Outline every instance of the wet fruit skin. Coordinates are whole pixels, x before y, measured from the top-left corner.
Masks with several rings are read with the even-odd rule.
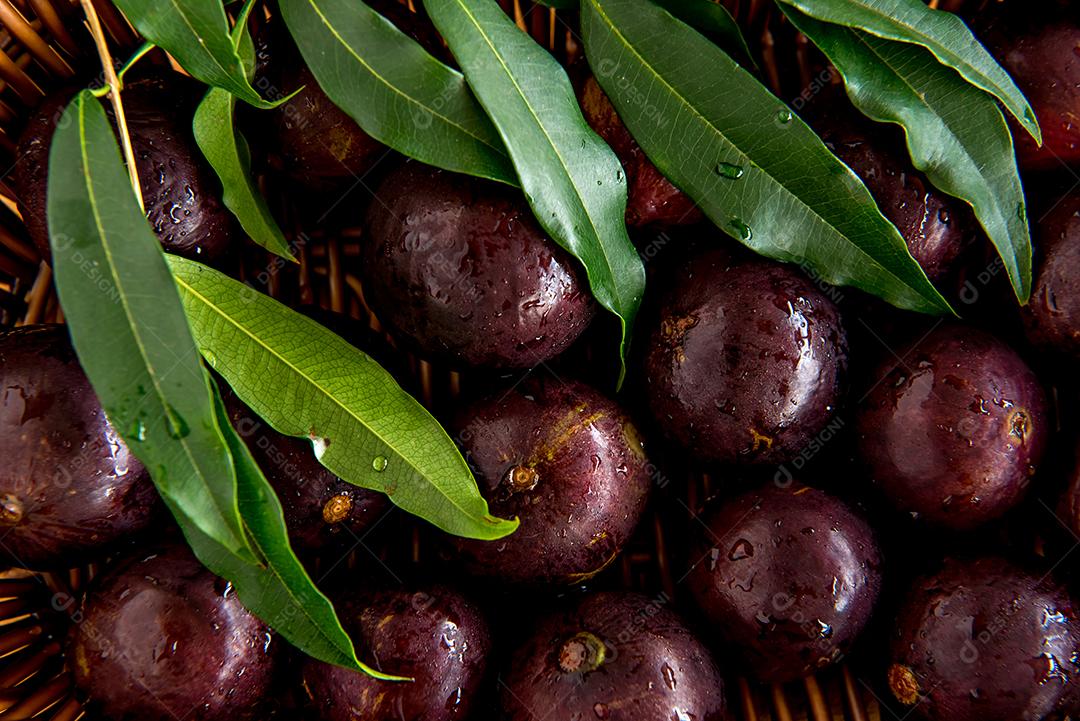
[[[281,642],[274,639],[266,626],[243,607],[232,588],[204,568],[185,547],[174,547],[139,555],[120,564],[94,583],[83,604],[83,621],[73,627],[68,650],[77,685],[107,717],[116,721],[165,721],[196,717],[203,721],[259,719],[263,701],[272,695],[274,660]]]
[[[384,494],[356,486],[340,479],[318,461],[309,441],[280,434],[247,407],[231,391],[223,394],[230,419],[275,491],[282,505],[285,521],[294,550],[314,551],[350,547],[383,517],[390,505]]]
[[[467,718],[485,674],[491,642],[487,623],[476,607],[458,593],[446,587],[438,586],[421,591],[391,590],[356,596],[335,604],[341,619],[365,661],[381,672],[414,678],[412,683],[380,681],[361,673],[309,659],[303,669],[303,684],[311,701],[323,721],[365,721],[389,719],[404,721],[448,721]]]
[[[1080,51],[1080,22],[1069,2],[1041,2],[1037,13],[1022,2],[1007,3],[1002,6],[991,4],[975,18],[977,35],[1013,79],[1033,108],[1043,134],[1043,147],[1039,148],[1027,132],[1010,119],[1016,144],[1018,162],[1022,170],[1052,169],[1080,163]]]
[[[1076,603],[1063,588],[1046,575],[1029,573],[997,557],[972,560],[947,560],[940,571],[919,581],[910,589],[895,625],[888,684],[900,703],[915,705],[916,715],[934,721],[1038,721],[1056,710],[1069,710],[1077,699],[1080,669],[1080,631]]]
[[[798,454],[828,423],[841,396],[847,364],[847,342],[838,311],[829,298],[794,268],[762,260],[733,260],[725,250],[711,249],[691,255],[675,266],[658,304],[658,320],[645,333],[644,386],[654,421],[669,439],[702,462],[771,464],[783,462]]]
[[[124,110],[135,157],[147,218],[166,251],[205,262],[220,259],[231,247],[234,231],[231,216],[220,200],[220,184],[195,142],[191,127],[194,105],[198,98],[192,82],[174,73],[167,77],[144,78],[126,83],[123,92]],[[16,186],[22,213],[32,240],[45,257],[50,254],[46,217],[46,199],[48,156],[53,132],[72,91],[62,91],[47,99],[31,119],[20,139],[17,151]]]
[[[5,563],[37,569],[66,568],[106,552],[110,546],[149,527],[158,508],[157,494],[146,471],[111,427],[92,388],[78,362],[64,326],[26,326],[0,335],[0,458],[5,459],[0,469],[0,555]]]
[[[701,221],[704,216],[693,200],[672,184],[651,162],[623,124],[610,101],[592,75],[582,74],[582,78],[576,82],[578,99],[587,122],[615,152],[626,174],[628,197],[625,223],[632,228],[651,226],[660,228],[693,224]]]
[[[504,518],[518,517],[522,523],[515,533],[496,542],[453,539],[468,572],[503,582],[530,584],[570,584],[585,581],[611,563],[628,540],[644,510],[651,486],[650,469],[637,430],[617,404],[578,381],[531,378],[509,390],[479,401],[462,411],[451,425],[451,435],[459,442],[475,473],[481,491],[494,515]]]
[[[699,721],[720,721],[726,718],[724,682],[707,649],[666,605],[671,600],[662,595],[654,599],[634,593],[608,592],[589,595],[572,608],[539,621],[532,638],[516,650],[502,674],[501,702],[504,721],[532,721],[539,718],[621,721],[692,719]]]
[[[690,587],[697,604],[722,640],[741,656],[756,677],[769,681],[785,681],[811,674],[846,654],[870,618],[881,588],[881,554],[869,525],[841,501],[819,490],[793,483],[785,487],[770,485],[726,501],[708,511],[691,557],[696,563],[689,576]]]
[[[369,234],[362,248],[362,273],[366,299],[378,317],[399,340],[424,357],[443,360],[455,366],[531,368],[565,350],[587,326],[596,312],[586,280],[576,261],[544,234],[519,192],[488,182],[407,161],[384,179],[367,211],[365,227]]]
[[[932,281],[940,281],[949,275],[966,249],[970,247],[975,239],[974,224],[969,211],[961,204],[933,187],[924,175],[912,167],[906,149],[896,136],[881,127],[853,120],[843,120],[833,111],[825,122],[815,123],[815,129],[831,151],[835,154],[863,180],[882,212],[898,229],[912,255]]]
[[[856,418],[859,453],[872,478],[895,507],[939,526],[955,529],[970,529],[1003,514],[1021,499],[1043,453],[1050,430],[1045,396],[1038,379],[1015,352],[996,338],[977,329],[944,323],[902,355],[902,365],[891,355],[872,377],[879,380],[860,405]]]
[[[1065,199],[1038,223],[1036,247],[1041,257],[1038,264],[1030,302],[1023,309],[1026,336],[1031,343],[1041,349],[1059,353],[1080,360],[1080,194],[1073,194]]]

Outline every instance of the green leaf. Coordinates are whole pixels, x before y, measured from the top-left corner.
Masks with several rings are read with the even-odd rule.
[[[565,70],[551,55],[515,25],[493,0],[425,0],[425,8],[465,73],[472,88],[504,140],[536,218],[553,239],[583,263],[594,296],[601,305],[618,316],[622,324],[621,354],[624,370],[630,331],[643,294],[645,281],[643,264],[628,236],[624,219],[627,195],[625,175],[614,153],[586,123]]]
[[[289,260],[295,261],[288,244],[265,199],[257,187],[251,172],[250,153],[246,140],[235,126],[235,96],[220,88],[211,88],[199,105],[193,118],[193,129],[196,140],[203,154],[220,179],[223,188],[222,199],[252,240],[269,251]]]
[[[67,107],[52,141],[47,187],[47,214],[57,289],[79,360],[114,426],[131,450],[148,469],[160,494],[216,543],[249,560],[255,560],[242,529],[237,505],[235,473],[227,446],[215,424],[213,407],[196,346],[159,244],[137,204],[112,129],[98,100],[85,89]]]
[[[519,524],[492,517],[462,456],[436,420],[372,359],[314,321],[232,279],[194,261],[172,256],[168,257],[196,339],[208,362],[225,377],[239,397],[281,434],[312,439],[319,462],[343,479],[358,486],[385,492],[395,504],[450,533],[473,538],[496,539],[511,533]]]
[[[856,286],[902,308],[937,313],[950,311],[949,305],[934,288],[910,254],[897,229],[883,217],[863,183],[827,149],[811,129],[717,46],[648,0],[583,0],[582,29],[586,53],[595,75],[633,136],[659,170],[691,197],[718,226],[755,251],[775,259],[800,263],[828,283]]]
[[[778,0],[817,20],[856,28],[881,38],[919,45],[926,48],[942,63],[954,69],[971,84],[997,97],[1038,143],[1042,142],[1041,131],[1033,109],[1009,75],[977,40],[961,19],[952,13],[931,8],[922,0]]]
[[[285,259],[295,261],[286,239],[263,196],[257,187],[251,171],[250,151],[246,140],[235,125],[235,96],[221,88],[211,88],[196,110],[192,125],[195,138],[203,154],[218,176],[223,188],[222,200],[235,216],[244,230],[255,243]],[[237,47],[246,75],[250,77],[254,67],[254,51],[246,25],[246,18],[251,6],[250,2],[242,12],[233,31],[233,42]]]
[[[280,9],[290,32],[322,90],[370,136],[405,155],[441,168],[516,185],[516,176],[499,137],[469,91],[462,75],[434,58],[416,42],[360,0],[281,0]]]
[[[667,10],[673,15],[696,29],[727,50],[738,50],[749,61],[756,64],[743,34],[737,22],[725,6],[713,0],[655,0],[659,5]]]
[[[167,51],[189,74],[206,84],[226,90],[256,107],[263,108],[274,107],[289,98],[273,103],[264,100],[250,84],[229,31],[228,21],[221,0],[115,0],[116,5],[144,38]]]
[[[1032,251],[1023,190],[1016,164],[1011,134],[1000,109],[991,96],[966,82],[957,72],[939,63],[932,54],[921,46],[886,40],[854,29],[818,22],[788,7],[785,11],[794,24],[820,48],[843,76],[849,97],[862,112],[877,121],[897,123],[905,129],[911,160],[941,190],[968,202],[1001,256],[1017,297],[1024,303],[1030,294]]]
[[[316,659],[366,673],[382,680],[402,680],[373,670],[358,660],[351,640],[342,627],[329,600],[317,588],[291,548],[280,502],[243,442],[233,428],[213,380],[207,379],[213,391],[217,422],[223,431],[236,465],[240,508],[247,531],[265,563],[257,564],[243,561],[203,534],[182,516],[177,516],[184,534],[199,560],[212,571],[232,584],[244,606],[301,651]]]

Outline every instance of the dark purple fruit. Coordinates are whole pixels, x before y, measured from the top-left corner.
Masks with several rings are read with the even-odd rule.
[[[367,213],[362,272],[366,299],[381,321],[401,340],[425,357],[442,359],[454,365],[512,368],[533,367],[565,350],[586,329],[596,310],[578,263],[543,233],[520,194],[497,184],[407,161],[383,180]]]
[[[653,417],[666,435],[700,461],[726,463],[781,463],[798,454],[828,423],[840,398],[846,366],[846,338],[837,309],[825,294],[794,268],[762,260],[734,261],[721,249],[692,255],[674,269],[667,292],[660,297],[658,321],[646,334],[645,387]]]
[[[621,721],[722,721],[726,716],[723,679],[707,649],[666,605],[669,599],[661,594],[655,601],[634,593],[607,592],[587,596],[573,608],[540,621],[532,638],[515,652],[502,678],[501,703],[504,721],[534,721],[538,719]]]
[[[910,590],[895,626],[888,683],[896,698],[930,721],[1037,721],[1057,710],[1068,710],[1074,705],[1080,686],[1080,626],[1076,604],[1063,587],[1044,574],[1034,575],[996,557],[971,561],[947,560],[940,572],[918,581]]]
[[[1015,352],[994,337],[970,327],[942,324],[898,358],[891,354],[873,376],[875,384],[858,409],[857,428],[860,455],[875,481],[894,506],[937,525],[955,529],[969,529],[1003,514],[1021,499],[1043,453],[1050,430],[1045,397],[1038,379]]]
[[[227,393],[225,400],[232,423],[245,442],[280,500],[293,549],[311,551],[353,545],[384,516],[389,507],[389,501],[385,495],[343,481],[317,461],[309,441],[282,435],[271,428],[232,394]]]
[[[924,175],[912,166],[905,148],[899,139],[878,125],[839,119],[834,107],[827,120],[814,126],[826,145],[863,180],[882,212],[898,229],[912,255],[932,281],[945,279],[955,267],[963,252],[971,246],[976,236],[970,211],[959,202],[935,189]]]
[[[136,162],[147,218],[166,251],[206,262],[216,260],[225,254],[232,242],[233,228],[231,216],[220,200],[221,185],[195,143],[191,125],[196,97],[194,85],[177,74],[166,77],[139,80],[125,84],[123,96],[125,114]],[[49,254],[46,206],[48,155],[54,128],[71,96],[71,90],[49,97],[33,116],[20,138],[15,181],[21,210],[32,240],[43,254]]]
[[[157,494],[146,471],[112,428],[73,351],[63,326],[27,326],[0,335],[0,492],[0,553],[3,563],[34,568],[70,567],[105,552],[111,545],[149,527],[157,507]]]
[[[609,565],[623,548],[644,511],[651,484],[648,464],[639,435],[628,416],[613,402],[580,382],[531,378],[510,390],[475,403],[460,414],[451,427],[476,474],[480,489],[494,514],[504,518],[520,517],[521,525],[515,533],[496,542],[454,539],[469,572],[506,582],[571,584],[587,580]]]
[[[1038,224],[1036,247],[1041,255],[1029,304],[1023,310],[1027,338],[1038,348],[1059,353],[1080,360],[1080,194],[1072,194],[1052,209]]]
[[[977,34],[1011,76],[1034,109],[1043,133],[1043,145],[1040,149],[1024,129],[1012,123],[1019,165],[1025,170],[1051,169],[1080,163],[1080,50],[1080,21],[1071,2],[1041,2],[1036,13],[1022,1],[1005,4],[1000,12],[992,5],[977,17],[978,24],[986,27]]]
[[[771,485],[729,500],[710,510],[703,518],[707,531],[700,535],[692,555],[696,563],[688,579],[697,604],[711,622],[718,636],[738,652],[757,678],[770,681],[785,681],[810,674],[846,655],[869,619],[881,588],[881,554],[869,525],[845,504],[819,490],[796,484],[785,487]]]
[[[449,721],[468,717],[484,676],[491,643],[488,627],[480,612],[459,594],[442,586],[423,591],[411,592],[396,590],[361,595],[336,604],[339,616],[367,663],[380,672],[414,678],[413,683],[380,681],[362,673],[308,659],[303,668],[303,685],[323,721],[374,721],[383,719],[405,721]]]
[[[663,176],[647,157],[628,131],[609,100],[591,74],[578,84],[578,97],[585,119],[595,132],[603,138],[617,155],[626,174],[628,193],[626,224],[632,228],[647,226],[668,227],[693,224],[702,220],[703,214],[692,200]]]
[[[273,694],[272,677],[277,645],[267,627],[243,607],[231,587],[201,566],[186,548],[175,547],[156,554],[134,557],[114,568],[95,583],[84,602],[81,622],[72,629],[69,656],[78,686],[103,714],[114,721],[169,721],[194,717],[203,721],[261,719],[262,703]]]

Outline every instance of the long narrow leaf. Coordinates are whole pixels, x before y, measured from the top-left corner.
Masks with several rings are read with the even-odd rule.
[[[99,101],[84,90],[67,107],[52,141],[48,176],[47,213],[57,288],[78,357],[114,426],[133,452],[148,469],[162,497],[216,543],[250,561],[255,558],[242,529],[236,498],[236,480],[230,453],[214,422],[214,412],[197,349],[159,244],[138,207],[113,132]]]
[[[360,0],[280,0],[281,12],[293,38],[319,84],[329,98],[356,121],[365,132],[386,145],[410,157],[441,168],[517,185],[516,176],[500,139],[471,94],[461,74],[432,57],[422,46]]]
[[[222,88],[256,107],[271,108],[285,100],[272,103],[264,100],[250,84],[231,36],[222,0],[115,0],[116,5],[143,37],[167,51],[192,76],[209,85]]]
[[[425,0],[426,9],[464,71],[471,86],[505,142],[534,214],[551,236],[584,264],[595,299],[621,319],[623,332],[621,356],[624,360],[630,332],[644,291],[644,267],[627,234],[624,218],[627,195],[625,176],[615,154],[585,122],[566,73],[556,60],[510,20],[493,0]]]
[[[280,503],[246,446],[232,427],[216,386],[207,378],[213,388],[216,416],[236,464],[240,506],[246,529],[265,562],[260,564],[248,563],[232,555],[189,523],[182,520],[181,526],[186,538],[200,561],[218,575],[229,580],[245,607],[301,651],[317,659],[366,673],[377,678],[391,680],[396,678],[371,669],[357,659],[352,642],[342,627],[329,600],[319,591],[291,549]]]
[[[818,137],[796,116],[726,54],[694,30],[647,0],[582,0],[582,30],[587,57],[596,76],[635,139],[658,168],[694,200],[719,227],[762,255],[803,265],[827,282],[855,286],[904,308],[939,313],[951,310],[910,254],[897,229],[883,217],[863,183],[825,147]]]
[[[512,533],[518,523],[492,517],[462,456],[440,425],[372,359],[314,321],[216,271],[195,262],[170,255],[169,260],[199,347],[210,364],[225,377],[239,397],[280,433],[311,439],[320,462],[341,478],[356,485],[385,492],[395,504],[452,534],[491,540]]]
[[[939,63],[932,54],[921,46],[885,40],[858,30],[816,21],[788,7],[785,11],[796,26],[825,53],[844,78],[848,95],[861,111],[875,120],[896,123],[904,127],[913,164],[925,173],[936,187],[971,204],[980,222],[1000,254],[1017,297],[1024,303],[1030,295],[1032,251],[1023,190],[1016,164],[1011,134],[999,107],[989,95],[968,83],[955,71]]]
[[[952,13],[931,8],[922,0],[778,0],[819,21],[856,28],[885,39],[916,44],[926,48],[941,62],[954,69],[969,83],[997,97],[1009,111],[1041,145],[1041,131],[1033,109],[1009,75],[978,41],[960,18]]]

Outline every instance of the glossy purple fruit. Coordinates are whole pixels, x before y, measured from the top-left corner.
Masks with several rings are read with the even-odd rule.
[[[1032,344],[1042,349],[1080,360],[1080,194],[1073,194],[1064,199],[1039,221],[1036,246],[1041,259],[1038,265],[1030,302],[1023,308],[1026,336]]]
[[[380,320],[390,328],[394,336],[425,357],[445,360],[453,365],[510,368],[533,367],[565,350],[587,327],[595,312],[589,289],[578,263],[543,233],[520,193],[491,182],[443,171],[409,161],[384,178],[365,216],[368,235],[361,254],[365,297]]]
[[[444,587],[436,587],[423,591],[392,590],[354,596],[336,604],[337,612],[365,661],[379,672],[414,678],[412,683],[381,681],[361,673],[309,659],[303,668],[303,683],[312,704],[323,721],[373,721],[377,719],[408,721],[449,721],[468,718],[484,676],[491,644],[487,623],[475,606],[456,592]]]
[[[610,592],[589,595],[571,609],[540,621],[531,639],[516,650],[503,674],[501,694],[502,718],[506,721],[534,721],[542,718],[611,721],[721,721],[726,718],[724,681],[707,649],[669,608],[666,595],[653,599],[634,593]]]
[[[917,716],[934,721],[1038,721],[1059,710],[1069,711],[1075,704],[1080,686],[1080,624],[1076,603],[1063,587],[1046,574],[1032,574],[998,558],[985,558],[972,561],[948,560],[940,571],[916,582],[910,590],[895,625],[888,681],[892,693],[902,705],[913,706]]]
[[[837,118],[835,107],[828,120],[814,126],[827,146],[864,181],[882,212],[898,229],[912,255],[932,281],[943,280],[954,269],[962,254],[974,242],[976,226],[968,208],[958,201],[935,189],[926,177],[913,167],[903,144],[883,126]]]
[[[874,385],[857,410],[858,450],[874,481],[897,508],[944,527],[966,530],[1001,515],[1021,499],[1042,456],[1050,430],[1045,397],[1038,379],[1017,354],[996,338],[979,330],[954,324],[943,324],[901,355],[902,363],[892,353],[873,375]]]
[[[534,378],[474,404],[458,415],[450,430],[462,447],[493,514],[503,518],[519,517],[521,524],[515,533],[497,541],[454,539],[468,572],[514,583],[570,584],[587,580],[612,562],[628,540],[643,513],[651,485],[648,462],[641,441],[631,420],[614,402],[580,382]]]
[[[1015,123],[1011,122],[1016,143],[1018,161],[1023,170],[1052,169],[1080,164],[1080,51],[1080,19],[1071,0],[1043,0],[1035,12],[1024,2],[991,3],[975,17],[978,36],[1010,75],[1033,107],[1043,134],[1043,147],[1038,147],[1033,139]]]
[[[841,396],[847,361],[846,338],[837,309],[827,296],[794,268],[762,260],[733,260],[724,250],[711,250],[691,256],[676,267],[658,304],[658,322],[641,334],[645,345],[644,376],[645,391],[656,425],[674,442],[700,461],[724,463],[781,463],[798,454],[828,423]]]
[[[277,432],[229,392],[224,395],[230,419],[275,491],[283,509],[286,524],[294,549],[312,551],[330,548],[347,548],[353,546],[387,511],[390,504],[385,494],[356,486],[340,479],[317,460],[310,441],[283,435]]]
[[[89,696],[92,705],[113,721],[173,721],[189,717],[205,721],[263,719],[263,703],[274,694],[273,669],[278,645],[267,627],[244,608],[230,586],[205,569],[186,548],[177,547],[128,559],[97,580],[82,607],[83,620],[72,629],[68,654],[79,688]]]
[[[0,554],[5,564],[35,568],[69,567],[102,554],[112,545],[149,527],[158,507],[157,494],[144,467],[135,458],[108,421],[94,391],[79,364],[63,326],[26,326],[0,335],[0,481]]]
[[[165,250],[204,262],[220,259],[231,246],[234,234],[232,216],[220,201],[221,185],[196,144],[191,126],[195,105],[199,96],[196,84],[177,74],[176,73],[126,82],[123,96],[126,121],[133,148],[147,218]],[[54,130],[73,92],[64,90],[46,99],[31,118],[19,141],[15,181],[21,209],[31,238],[44,255],[49,255],[49,239],[46,221],[47,174],[49,151]]]
[[[842,502],[817,489],[795,484],[785,487],[770,485],[727,501],[708,511],[691,557],[697,562],[689,576],[691,592],[716,634],[738,653],[755,676],[768,681],[785,681],[810,674],[846,655],[871,616],[881,585],[881,554],[868,524]]]
[[[615,152],[626,174],[628,196],[625,222],[632,228],[651,226],[661,228],[698,223],[704,216],[694,201],[673,185],[651,162],[626,128],[610,101],[592,75],[587,75],[578,84],[577,94],[585,119],[592,128]]]

